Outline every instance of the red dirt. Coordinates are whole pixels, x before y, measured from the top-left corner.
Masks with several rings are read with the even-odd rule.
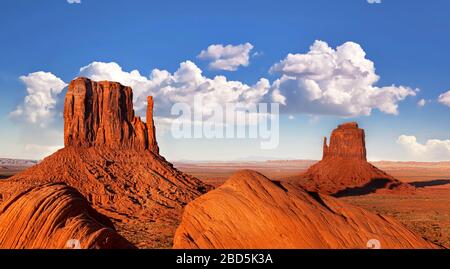
[[[411,230],[432,242],[450,249],[450,162],[402,162],[380,161],[373,163],[390,174],[403,181],[416,186],[415,193],[397,192],[373,193],[368,195],[341,197],[345,202],[361,207],[374,213],[379,213],[393,217]],[[241,169],[251,169],[262,173],[273,179],[283,181],[295,174],[303,173],[316,161],[304,160],[281,160],[276,161],[228,163],[222,162],[198,162],[193,164],[185,163],[175,164],[181,169],[201,179],[206,183],[213,184],[218,187],[224,183],[229,176]]]
[[[294,185],[284,182],[274,182],[254,171],[246,170],[235,174],[223,185],[188,204],[184,212],[182,221],[175,235],[174,242],[174,248],[225,248],[236,249],[287,248],[367,248],[368,241],[372,239],[379,240],[382,248],[435,248],[435,246],[409,230],[392,218],[374,214],[362,209],[349,205],[329,196],[316,193],[309,193]]]

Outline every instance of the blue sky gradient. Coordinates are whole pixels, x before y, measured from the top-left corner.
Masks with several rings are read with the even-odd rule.
[[[210,78],[219,75],[251,85],[255,84],[260,78],[267,78],[271,83],[280,76],[268,72],[272,66],[285,58],[288,53],[306,53],[315,40],[323,40],[334,48],[348,41],[358,43],[367,54],[366,58],[374,62],[380,86],[402,85],[421,90],[416,95],[399,102],[399,115],[385,114],[374,108],[371,115],[348,118],[302,114],[294,115],[295,119],[288,119],[288,115],[282,115],[280,144],[277,149],[268,151],[260,150],[258,141],[238,140],[175,140],[166,134],[159,134],[160,147],[169,160],[229,160],[255,156],[278,158],[320,159],[322,138],[341,122],[355,120],[366,130],[369,160],[450,160],[450,149],[438,148],[436,156],[416,156],[397,142],[400,135],[415,136],[420,144],[424,144],[431,139],[446,141],[450,139],[450,107],[438,102],[438,96],[450,90],[450,30],[450,2],[446,0],[421,1],[383,0],[381,4],[370,4],[365,0],[263,1],[158,1],[82,0],[82,4],[69,4],[64,0],[11,0],[1,2],[0,35],[0,157],[29,158],[42,158],[43,152],[28,152],[24,148],[28,143],[39,144],[41,139],[40,129],[12,119],[9,115],[23,100],[26,94],[25,86],[18,77],[39,71],[51,72],[67,83],[79,74],[79,69],[95,61],[118,63],[124,71],[139,70],[142,76],[148,76],[153,68],[175,72],[182,61],[191,60],[203,71],[203,75]],[[249,42],[254,46],[252,53],[258,52],[258,56],[250,57],[250,64],[233,72],[208,69],[208,62],[198,59],[197,55],[211,44],[237,45]],[[53,133],[50,138],[55,144],[62,144],[61,136]],[[416,104],[422,98],[430,101],[422,108]],[[50,127],[57,131],[62,122],[57,122]]]

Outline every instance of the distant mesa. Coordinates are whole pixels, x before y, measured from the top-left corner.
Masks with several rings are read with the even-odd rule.
[[[0,195],[6,199],[31,187],[49,183],[61,182],[70,185],[82,193],[95,208],[115,221],[121,223],[132,221],[137,222],[136,229],[142,229],[141,223],[149,223],[156,220],[161,220],[160,216],[165,216],[164,221],[176,222],[182,209],[186,204],[211,188],[198,179],[180,171],[159,154],[159,149],[155,136],[155,128],[153,120],[153,98],[149,96],[146,123],[134,114],[132,89],[119,83],[106,81],[96,82],[86,78],[76,78],[69,85],[65,100],[64,115],[64,137],[65,147],[46,158],[38,164],[6,180],[0,182]],[[171,238],[161,233],[161,242],[169,246]],[[129,233],[134,234],[134,228],[128,225]]]
[[[135,248],[132,244],[118,234],[110,220],[93,209],[88,202],[77,190],[64,184],[47,184],[20,193],[3,203],[0,209],[0,249],[54,249],[75,248],[116,249]]]
[[[39,161],[32,160],[14,159],[4,158],[0,158],[0,166],[7,169],[10,167],[28,167],[36,164]]]
[[[310,193],[291,183],[272,181],[257,172],[247,170],[238,172],[228,179],[226,183],[191,202],[186,206],[181,223],[175,234],[174,243],[174,248],[225,249],[312,249],[341,249],[352,248],[361,249],[366,248],[369,241],[375,239],[379,241],[382,249],[419,248],[436,248],[436,246],[410,231],[392,218],[374,214],[362,209],[349,205],[329,196],[316,193]]]
[[[294,181],[298,183],[303,187],[310,191],[316,191],[337,196],[360,195],[370,193],[380,189],[386,189],[408,191],[414,190],[413,186],[403,183],[369,163],[366,158],[365,133],[355,122],[340,124],[331,134],[329,145],[328,146],[326,136],[324,139],[322,160],[312,166],[303,174],[298,177],[294,177]]]

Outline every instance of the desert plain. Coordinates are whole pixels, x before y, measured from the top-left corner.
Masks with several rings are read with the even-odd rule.
[[[345,202],[361,207],[373,212],[393,217],[410,229],[432,242],[446,248],[450,248],[450,162],[410,162],[374,161],[374,165],[400,180],[414,185],[417,189],[413,195],[407,195],[399,193],[373,193],[365,195],[341,197]],[[276,180],[282,180],[303,173],[312,165],[318,161],[315,160],[274,160],[270,161],[212,162],[203,161],[193,162],[174,162],[175,167],[184,172],[190,174],[215,187],[219,187],[234,173],[240,170],[249,169],[257,171]],[[0,178],[5,179],[28,168],[36,163],[36,161],[26,160],[1,159]],[[173,228],[166,223],[153,223],[153,226],[159,226],[155,229],[166,231],[166,241],[171,241]],[[142,234],[130,232],[125,229],[121,229],[123,223],[116,223],[117,229],[136,241],[139,241]],[[167,248],[171,246],[162,242],[159,244],[147,245],[143,243],[142,247],[158,247]],[[151,238],[149,227],[141,227],[143,232],[149,233]],[[153,235],[154,239],[158,241],[158,236]],[[174,226],[179,224],[173,222]]]
[[[364,195],[341,197],[343,201],[366,209],[375,213],[392,216],[410,229],[432,242],[446,248],[450,248],[450,162],[407,162],[385,161],[373,161],[372,164],[403,182],[409,183],[416,187],[416,191],[412,194],[377,192]],[[220,162],[174,162],[175,166],[179,169],[194,176],[211,185],[217,187],[224,183],[229,176],[239,170],[246,169],[255,170],[275,180],[284,180],[305,172],[310,166],[317,162],[316,160],[272,160],[274,161]]]

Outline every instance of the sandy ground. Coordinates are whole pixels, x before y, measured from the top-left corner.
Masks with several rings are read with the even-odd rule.
[[[450,162],[436,163],[396,162],[373,162],[374,165],[389,173],[400,180],[413,184],[417,187],[417,191],[412,195],[405,194],[401,195],[395,194],[377,193],[361,196],[346,197],[340,198],[349,203],[359,206],[376,213],[392,216],[409,228],[428,240],[446,248],[450,248]],[[226,163],[197,163],[193,164],[181,163],[175,164],[178,168],[199,178],[212,185],[219,186],[234,172],[241,169],[252,169],[262,173],[271,178],[279,180],[305,171],[315,161],[272,161],[268,162]]]
[[[434,163],[404,162],[373,162],[373,164],[397,178],[405,182],[411,183],[417,187],[417,191],[413,194],[395,194],[377,193],[361,196],[346,197],[340,198],[347,202],[364,208],[376,213],[392,216],[423,237],[446,248],[450,248],[450,162]],[[214,186],[219,186],[234,172],[244,169],[251,169],[262,173],[270,178],[280,180],[303,172],[316,161],[309,160],[301,161],[279,161],[226,163],[222,162],[196,163],[175,163],[176,168],[193,175]],[[127,238],[134,238],[138,243],[141,233],[151,233],[156,230],[167,230],[168,241],[171,241],[173,227],[160,227],[167,224],[151,223],[145,227],[141,227],[137,230],[127,231],[125,223],[115,223],[118,231],[125,234]],[[0,167],[0,179],[9,177],[25,168],[16,166],[14,167]],[[170,246],[163,242],[155,242],[151,245],[138,245],[142,248],[166,248]]]

